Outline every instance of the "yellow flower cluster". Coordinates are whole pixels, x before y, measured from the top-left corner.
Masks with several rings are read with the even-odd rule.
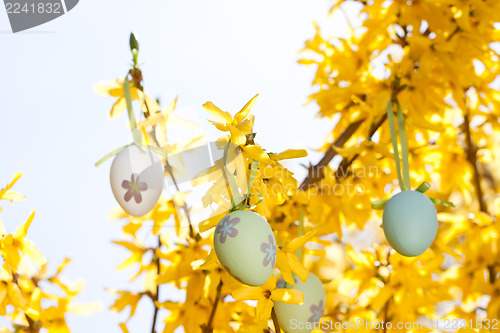
[[[97,309],[99,305],[86,305],[75,303],[74,299],[79,293],[84,285],[80,282],[70,285],[61,278],[61,273],[70,260],[66,259],[57,269],[55,273],[48,273],[46,260],[31,241],[27,239],[28,230],[35,216],[34,210],[26,222],[18,227],[13,234],[7,233],[0,219],[0,253],[3,263],[0,269],[0,314],[10,325],[6,327],[0,327],[0,333],[21,332],[38,332],[63,333],[70,332],[66,322],[66,314],[71,313],[82,314]],[[0,200],[23,200],[23,196],[12,190],[13,185],[18,181],[22,174],[18,172],[14,176],[13,180],[0,190]]]
[[[276,288],[277,276],[273,276],[262,287],[248,287],[237,281],[223,269],[211,248],[213,244],[212,236],[208,231],[213,229],[224,212],[228,212],[231,200],[230,189],[221,192],[219,188],[228,186],[223,176],[213,178],[214,173],[211,167],[194,180],[197,184],[213,183],[204,198],[207,205],[217,204],[219,208],[213,211],[213,216],[202,222],[198,228],[191,225],[190,209],[184,201],[184,195],[170,198],[162,196],[153,210],[145,216],[135,217],[129,215],[121,209],[114,210],[111,214],[112,219],[126,218],[128,222],[122,228],[127,240],[114,242],[130,251],[130,256],[116,269],[124,269],[134,266],[139,268],[131,280],[143,276],[145,283],[143,290],[139,292],[120,290],[110,291],[117,294],[117,298],[111,309],[120,312],[130,305],[129,319],[135,314],[139,301],[144,297],[150,299],[155,305],[154,322],[159,321],[158,314],[162,308],[169,311],[162,319],[164,326],[163,332],[171,332],[182,325],[186,332],[210,331],[232,332],[239,329],[243,332],[261,332],[267,325],[274,300],[293,305],[303,303],[304,296],[300,291]],[[306,156],[305,150],[288,150],[278,154],[267,153],[263,148],[254,142],[253,117],[249,112],[256,100],[256,96],[233,117],[210,102],[203,106],[219,122],[210,122],[220,130],[230,132],[230,136],[224,136],[217,142],[224,146],[231,141],[241,153],[245,164],[242,177],[248,179],[252,162],[257,161],[258,167],[250,194],[262,195],[262,200],[254,210],[268,216],[273,208],[283,203],[297,188],[297,182],[290,171],[280,164],[280,160]],[[287,245],[278,251],[277,266],[283,273],[286,280],[293,285],[292,271],[304,281],[309,273],[293,252],[314,236],[312,232],[294,239],[283,233],[282,242]],[[156,143],[165,150],[170,148],[166,133],[167,127],[162,125],[176,125],[161,115],[168,113],[170,118],[175,108],[175,103],[170,106],[168,112],[159,111],[159,106],[138,124],[142,129],[144,142]],[[160,287],[167,284],[186,291],[186,298],[181,302],[161,299]],[[198,139],[180,144],[168,152],[173,153],[198,145]],[[144,234],[157,236],[158,242],[153,246],[146,245],[138,234]],[[175,172],[170,173],[170,164],[165,160],[167,175],[175,179]],[[256,309],[243,301],[250,299],[258,300]],[[234,302],[223,302],[227,295],[234,296]],[[170,233],[169,224],[173,220],[176,233]],[[255,204],[256,198],[248,196],[249,205]],[[125,322],[120,325],[124,332],[129,332]],[[177,124],[184,125],[188,122],[180,120]],[[182,216],[179,207],[184,209]],[[158,141],[159,136],[166,139]],[[109,93],[113,97],[120,97]]]
[[[335,1],[331,13],[337,18],[358,11],[360,26],[352,26],[348,38],[325,37],[320,28],[305,47],[306,58],[301,63],[316,66],[315,89],[309,100],[318,105],[320,115],[336,124],[322,147],[325,155],[316,165],[311,165],[306,179],[299,183],[280,161],[307,156],[303,150],[288,150],[273,154],[257,144],[250,112],[256,101],[257,95],[233,116],[209,101],[202,106],[214,119],[209,122],[225,134],[216,143],[221,147],[229,147],[242,156],[241,165],[227,164],[228,173],[235,176],[237,191],[245,206],[266,218],[273,230],[278,246],[275,274],[262,286],[248,287],[233,279],[221,266],[213,250],[213,229],[235,201],[230,197],[234,190],[223,174],[214,172],[226,161],[216,161],[214,166],[198,175],[193,185],[211,184],[202,199],[204,207],[214,207],[213,215],[195,227],[190,219],[191,208],[186,204],[182,193],[170,198],[163,197],[152,212],[139,219],[118,211],[112,215],[117,218],[128,218],[123,230],[129,240],[115,242],[131,251],[131,256],[119,267],[140,266],[137,276],[144,274],[146,285],[141,292],[120,291],[112,310],[121,311],[130,304],[132,317],[140,299],[148,297],[155,305],[153,330],[157,321],[163,320],[165,333],[181,327],[187,332],[258,332],[269,330],[274,302],[301,304],[304,300],[302,293],[276,287],[280,275],[290,286],[295,284],[294,275],[304,282],[311,271],[322,280],[327,292],[326,307],[323,320],[339,323],[362,320],[373,323],[422,322],[438,319],[465,319],[469,331],[494,332],[493,320],[498,320],[500,305],[500,204],[498,175],[500,148],[499,95],[496,89],[500,60],[493,44],[498,41],[499,3],[493,0],[399,1]],[[406,126],[412,189],[425,181],[432,185],[430,197],[455,202],[456,208],[438,206],[439,230],[433,245],[419,257],[403,257],[390,248],[380,228],[381,216],[372,206],[374,200],[390,197],[400,191],[394,166],[395,159],[387,119],[388,101],[401,106]],[[145,120],[139,123],[145,140],[172,153],[190,147],[199,137],[175,147],[169,146],[165,126],[172,119],[175,102],[165,111],[143,93],[139,79],[134,85],[136,99],[141,102]],[[185,299],[178,301],[165,299],[160,290],[167,284],[185,292]],[[138,233],[157,236],[158,242],[154,247],[143,244]],[[389,328],[383,331],[426,331],[432,328]],[[108,94],[119,99],[124,95],[109,88]],[[166,229],[172,219],[176,228],[175,235]],[[173,176],[170,165],[165,161],[167,176]],[[381,331],[376,324],[364,331]]]
[[[499,232],[500,204],[498,175],[500,140],[498,90],[499,58],[495,44],[498,40],[499,2],[493,1],[335,1],[331,13],[338,19],[357,11],[361,19],[359,26],[352,26],[349,38],[325,37],[318,26],[314,38],[306,42],[304,64],[317,66],[317,70],[313,85],[318,89],[309,99],[318,104],[320,116],[332,119],[336,124],[324,147],[325,156],[342,156],[341,162],[322,165],[320,176],[317,168],[311,167],[308,178],[319,180],[315,185],[308,181],[304,187],[309,192],[306,217],[318,234],[337,233],[333,238],[342,249],[346,243],[356,245],[356,240],[365,244],[346,248],[337,258],[348,261],[342,273],[334,276],[323,266],[331,262],[328,245],[320,260],[314,259],[311,265],[333,279],[328,285],[327,313],[324,318],[338,322],[361,319],[372,322],[418,322],[429,323],[429,319],[465,319],[467,330],[494,332],[494,321],[500,317],[498,297],[500,282]],[[405,258],[391,251],[378,227],[381,215],[370,207],[370,201],[391,196],[399,189],[395,174],[389,127],[386,120],[386,106],[390,99],[399,102],[404,112],[409,149],[411,185],[414,189],[425,180],[432,184],[429,196],[455,202],[457,209],[438,207],[440,225],[437,237],[431,248],[418,258]],[[349,181],[355,190],[350,195],[347,190]]]

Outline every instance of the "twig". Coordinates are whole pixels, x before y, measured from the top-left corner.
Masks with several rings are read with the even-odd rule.
[[[218,305],[221,299],[221,291],[223,283],[224,282],[220,281],[218,286],[217,287],[217,292],[209,319],[207,323],[207,324],[202,326],[202,332],[205,333],[212,333],[213,331],[213,327],[212,329],[213,322],[216,312]]]
[[[466,147],[467,160],[471,165],[473,169],[474,174],[473,178],[475,190],[477,198],[479,205],[480,211],[487,213],[487,206],[483,196],[483,192],[480,184],[481,178],[478,167],[477,158],[477,149],[474,144],[472,140],[470,125],[470,121],[469,112],[465,110],[464,117],[464,123],[466,138],[465,137],[467,148]]]
[[[27,328],[29,333],[39,333],[41,326],[39,321],[36,321],[32,319],[27,315],[29,314],[24,313],[24,315],[28,323],[28,327]],[[21,291],[21,287],[19,284],[19,279],[18,281],[19,274],[14,272],[10,268],[12,278],[12,282],[17,285],[17,286]],[[0,253],[0,259],[4,259],[2,255]],[[26,327],[23,328],[26,329]]]
[[[491,284],[495,284],[496,280],[496,278],[495,265],[489,265],[488,267],[487,265],[489,276],[490,285]]]
[[[450,41],[453,37],[454,36],[461,30],[460,27],[457,26],[455,30],[447,37],[446,41]]]
[[[152,300],[154,304],[153,321],[151,331],[151,333],[156,333],[156,324],[158,316],[159,309],[155,303],[159,300],[160,290],[160,286],[158,283],[156,286],[156,291],[155,295],[152,295]],[[142,84],[143,79],[142,72],[139,68],[134,67],[134,69],[129,72],[132,77],[133,82],[140,91],[144,94],[144,88]],[[186,203],[184,201],[182,208],[185,214],[189,224],[189,232],[191,237],[194,238],[195,237],[189,212],[189,208],[188,208]],[[176,180],[171,166],[167,159],[165,159],[165,169],[171,177],[174,183],[176,189],[179,193],[180,189]],[[144,104],[146,109],[144,115],[146,119],[152,114],[150,109],[144,96]],[[155,257],[155,263],[157,266],[157,274],[159,275],[161,272],[161,265],[159,257]],[[154,135],[156,130],[156,126],[153,126],[153,133],[152,137],[154,142],[157,147],[162,148]],[[161,248],[161,239],[162,238],[158,237],[158,249]]]
[[[346,159],[343,160],[339,166],[336,173],[336,177],[339,178],[340,175],[345,175],[348,169],[352,164],[359,156],[359,154],[355,154],[350,160]],[[368,136],[369,140],[371,140],[374,134],[387,118],[387,114],[384,114],[380,120],[376,123],[373,123],[369,133]]]
[[[28,328],[28,332],[31,333],[39,333],[41,325],[39,325],[39,322],[36,322],[32,319],[25,313],[25,317],[27,320],[29,325]]]
[[[275,309],[273,306],[271,314],[273,322],[275,329],[275,333],[281,333],[281,331],[277,317],[275,310]]]
[[[189,229],[189,233],[191,238],[195,238],[194,227],[193,229],[192,223],[189,212],[189,208],[185,202],[184,201],[181,207],[185,213],[186,217],[188,221]],[[171,177],[177,192],[180,192],[180,189],[174,175],[173,170],[170,164],[166,158],[165,161],[165,170],[168,172]]]
[[[333,158],[338,155],[338,153],[335,148],[341,148],[354,134],[365,120],[366,119],[361,119],[350,124],[334,143],[330,146],[321,160],[315,166],[311,165],[307,176],[298,188],[301,190],[306,190],[313,184],[318,182],[324,178],[323,168],[326,167]],[[392,95],[391,93],[391,98],[395,100],[399,92],[406,88],[406,86],[401,86],[398,78],[391,85]],[[372,123],[367,139],[371,139],[375,133],[387,118],[386,114],[376,123]],[[346,171],[349,167],[357,158],[360,154],[356,154],[351,160],[343,160],[339,166],[338,171]],[[350,104],[345,108],[347,109],[354,104]],[[337,172],[337,179],[339,175],[339,172]],[[366,95],[361,97],[366,98]]]
[[[159,309],[156,303],[159,299],[160,291],[160,286],[157,282],[156,288],[156,292],[155,295],[153,295],[152,299],[154,307],[153,320],[152,326],[151,333],[155,333],[156,331],[156,325]],[[161,272],[160,259],[156,254],[156,250],[154,254],[154,261],[157,266],[157,275],[160,275]],[[161,247],[161,239],[162,238],[158,237],[158,249],[162,248]]]
[[[142,83],[143,79],[142,71],[138,68],[134,69],[136,70],[131,70],[130,73],[133,79],[134,84],[136,84],[137,88],[144,94],[144,88]],[[189,208],[185,202],[181,207],[185,214],[188,221],[189,227],[189,233],[191,238],[195,238],[195,234],[189,212]],[[181,192],[173,172],[173,169],[167,159],[165,159],[165,169],[169,174],[172,179],[175,186],[177,192]],[[162,148],[156,138],[156,125],[154,125],[152,131],[152,136],[153,141],[157,147]],[[144,115],[146,119],[151,115],[151,111],[147,103],[144,95],[144,104],[146,109]]]
[[[335,148],[338,147],[342,147],[356,131],[364,121],[364,119],[351,123],[341,135],[329,148],[321,160],[316,165],[309,168],[309,173],[300,186],[299,189],[304,190],[313,184],[318,182],[325,176],[322,171],[322,170],[338,153]],[[337,179],[341,175],[345,175],[345,173],[351,165],[359,156],[359,154],[355,154],[351,159],[344,159],[339,166],[336,173]],[[375,133],[387,118],[387,115],[383,115],[381,119],[377,123],[373,123],[367,138],[371,139]]]
[[[315,165],[309,167],[309,171],[308,175],[304,180],[298,189],[305,190],[311,185],[321,180],[324,176],[322,169],[329,164],[330,161],[338,154],[335,148],[338,147],[342,147],[351,137],[357,130],[364,121],[364,119],[353,122],[347,128],[334,143],[330,146],[321,160]]]
[[[386,302],[384,306],[384,322],[383,333],[386,333],[387,328],[388,316],[389,306],[392,299],[393,298],[389,298]],[[387,263],[386,267],[390,266],[390,258],[391,252],[389,251],[386,259]],[[389,274],[386,281],[385,282],[385,287],[389,283],[391,275],[390,276],[391,271],[389,271]]]

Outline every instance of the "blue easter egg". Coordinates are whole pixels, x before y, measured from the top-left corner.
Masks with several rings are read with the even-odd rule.
[[[437,212],[434,204],[427,196],[420,192],[416,191],[403,191],[390,198],[384,207],[383,216],[383,226],[384,233],[390,245],[399,253],[405,256],[411,257],[420,255],[430,247],[436,236],[438,227]]]

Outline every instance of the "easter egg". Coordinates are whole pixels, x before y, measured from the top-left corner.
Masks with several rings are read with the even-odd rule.
[[[287,304],[280,302],[274,302],[276,314],[280,326],[286,333],[308,333],[312,331],[315,324],[318,328],[318,323],[323,315],[325,307],[325,299],[326,297],[324,288],[319,278],[315,275],[310,273],[306,282],[304,284],[294,275],[295,287],[288,284],[281,278],[277,284],[277,288],[286,288],[298,290],[302,292],[304,296],[304,301],[303,305]]]
[[[405,256],[411,257],[420,255],[428,249],[433,242],[436,236],[438,227],[437,212],[433,203],[427,196],[420,192],[416,191],[403,191],[390,198],[383,209],[383,226],[384,233],[390,245],[399,253]]]
[[[116,199],[122,208],[129,214],[137,217],[145,215],[154,208],[161,194],[164,184],[164,168],[161,159],[149,148],[145,151],[134,145],[131,145],[124,149],[116,155],[111,167],[110,176],[111,188]]]
[[[271,228],[266,220],[257,213],[249,211],[234,211],[225,216],[218,224],[215,230],[214,237],[214,248],[217,256],[221,264],[227,272],[239,281],[245,284],[253,286],[259,286],[263,284],[268,280],[272,273],[275,265],[277,250],[275,239]]]

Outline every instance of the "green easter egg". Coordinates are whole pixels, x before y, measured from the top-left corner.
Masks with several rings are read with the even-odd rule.
[[[420,255],[428,249],[433,242],[436,236],[438,227],[437,212],[434,204],[427,196],[420,192],[416,191],[403,191],[390,198],[384,207],[383,216],[383,229],[386,237],[391,246],[399,253],[405,256],[411,257]]]
[[[214,235],[214,246],[216,254],[221,264],[229,274],[242,283],[253,286],[259,286],[263,284],[268,280],[272,273],[275,265],[277,250],[275,239],[271,228],[266,220],[258,214],[250,211],[234,211],[224,217],[217,225]]]
[[[281,278],[277,284],[277,288],[287,288],[298,290],[302,292],[304,296],[304,302],[302,305],[288,304],[275,301],[274,305],[276,314],[280,326],[286,333],[310,333],[314,328],[314,324],[318,328],[318,323],[323,315],[325,307],[325,299],[326,297],[324,288],[319,278],[310,272],[306,283],[302,282],[294,275],[295,287],[288,284]]]

